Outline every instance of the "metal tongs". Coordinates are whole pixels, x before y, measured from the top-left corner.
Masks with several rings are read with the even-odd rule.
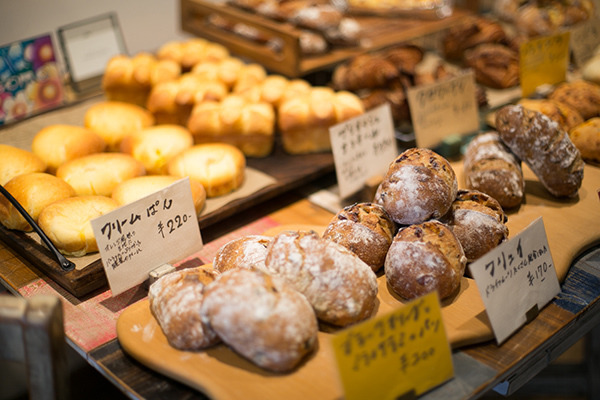
[[[54,255],[61,268],[65,271],[70,271],[75,268],[75,264],[69,260],[62,254],[58,250],[39,226],[28,213],[12,195],[0,184],[0,191],[12,204],[20,213],[38,234],[43,242]]]

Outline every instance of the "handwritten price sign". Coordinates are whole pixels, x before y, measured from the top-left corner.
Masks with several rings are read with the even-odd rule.
[[[538,218],[527,228],[509,241],[505,242],[470,265],[470,269],[482,298],[498,344],[502,342],[527,321],[528,313],[532,308],[540,309],[550,301],[560,290],[559,284],[548,244],[542,219]]]
[[[442,383],[451,378],[454,374],[450,348],[443,324],[438,296],[435,291],[407,304],[384,316],[362,323],[333,336],[332,341],[346,400],[373,398],[382,399],[396,399],[411,392],[417,396]]]
[[[106,274],[113,297],[146,280],[150,271],[163,264],[184,258],[202,248],[202,241],[190,189],[189,178],[184,178],[162,190],[93,220],[92,225]]]

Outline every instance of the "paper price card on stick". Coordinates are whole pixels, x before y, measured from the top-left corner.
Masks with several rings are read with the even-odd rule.
[[[398,154],[390,108],[388,103],[369,111],[359,116],[331,127],[329,130],[340,197],[345,198],[355,193],[362,188],[367,180],[376,175],[385,174],[390,164]]]
[[[454,134],[462,135],[477,131],[479,127],[479,120],[474,73],[470,70],[456,77],[432,84],[409,88],[407,92],[408,101],[415,135],[416,143],[418,147],[432,148],[438,145],[447,137]]]
[[[395,400],[406,396],[407,398],[418,396],[452,378],[454,374],[451,351],[443,324],[439,300],[437,292],[432,292],[402,306],[392,312],[375,319],[368,320],[336,334],[331,340],[346,400],[381,399]]]
[[[534,93],[539,86],[547,84],[553,85],[565,81],[569,58],[569,42],[570,32],[565,32],[560,34],[531,40],[521,45],[519,51],[519,64],[520,82],[522,90],[522,96],[526,97]]]
[[[536,316],[538,311],[550,301],[561,291],[548,243],[542,218],[540,217],[519,234],[510,240],[503,243],[470,265],[470,271],[474,278],[483,301],[498,344],[502,342],[529,320]]]
[[[181,259],[200,250],[203,245],[190,188],[189,178],[184,178],[161,190],[95,219],[91,221],[103,264],[113,297],[145,281],[148,277],[149,272],[163,264]]]

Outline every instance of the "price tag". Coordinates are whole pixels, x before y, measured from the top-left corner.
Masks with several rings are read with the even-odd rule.
[[[344,391],[346,400],[379,399],[396,399],[406,396],[418,396],[452,378],[454,374],[451,352],[443,323],[438,295],[435,291],[414,300],[383,316],[363,322],[337,334],[331,339]]]
[[[479,127],[479,120],[474,73],[470,70],[456,77],[432,84],[409,88],[407,94],[412,121],[415,134],[416,143],[418,147],[432,148],[438,145],[448,136],[456,134],[461,135],[477,131]]]
[[[519,234],[510,240],[503,243],[470,265],[470,270],[475,280],[484,303],[498,344],[502,342],[531,318],[561,290],[548,244],[542,217],[540,217]]]
[[[582,67],[594,54],[600,43],[600,18],[596,16],[597,17],[592,18],[584,23],[580,24],[571,30],[570,41],[570,45],[572,50],[575,63],[577,66]]]
[[[565,32],[556,35],[534,39],[522,44],[520,48],[519,70],[522,96],[526,97],[535,92],[538,87],[545,84],[553,85],[562,82],[566,80],[566,75],[569,59],[569,42],[570,32]]]
[[[179,260],[201,249],[203,245],[190,188],[189,178],[184,178],[161,190],[95,219],[91,221],[110,288],[113,297],[145,281],[150,271],[165,263]]]
[[[390,108],[387,103],[350,120],[345,121],[330,128],[330,135],[338,185],[341,198],[345,198],[355,193],[362,188],[367,180],[376,175],[384,174],[388,169],[390,164],[398,154]]]

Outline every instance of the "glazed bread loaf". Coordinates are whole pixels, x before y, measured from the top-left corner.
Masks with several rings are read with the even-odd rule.
[[[437,290],[441,300],[448,298],[456,293],[460,286],[460,282],[464,272],[467,260],[460,243],[450,228],[435,219],[425,222],[401,228],[396,235],[386,257],[385,264],[385,274],[387,282],[396,294],[407,300],[415,298]]]
[[[341,91],[335,92],[331,89],[324,87],[313,87],[308,94],[291,98],[280,105],[277,110],[277,125],[280,131],[284,150],[291,154],[304,154],[331,150],[331,145],[329,133],[329,127],[364,113],[364,106],[356,95],[347,91]]]
[[[145,128],[130,135],[125,136],[120,146],[121,152],[128,154],[143,164],[147,174],[152,175],[159,175],[167,173],[167,164],[172,158],[181,152],[192,147],[194,143],[192,135],[186,128],[179,125],[169,124],[157,125]]]
[[[345,207],[336,214],[326,228],[323,234],[323,239],[330,240],[342,245],[355,254],[376,272],[383,266],[387,252],[395,234],[395,225],[391,218],[382,206],[374,203],[358,203]]]
[[[260,235],[247,235],[232,240],[220,247],[213,260],[213,267],[220,272],[225,272],[231,269],[243,268],[247,269],[258,270],[266,272],[265,261],[267,254],[267,249],[272,240],[272,237]]]
[[[220,341],[217,335],[208,324],[203,322],[200,312],[206,286],[213,282],[219,274],[209,264],[198,267],[178,270],[162,276],[149,287],[148,294],[149,305],[152,314],[156,320],[170,345],[181,350],[199,350],[210,346]]]
[[[345,326],[365,319],[371,315],[376,304],[377,286],[376,276],[368,265],[353,253],[341,245],[329,240],[322,239],[314,231],[284,231],[275,236],[269,246],[265,264],[268,272],[285,280],[306,297],[314,309],[319,320],[337,326]]]
[[[549,96],[550,99],[566,104],[579,111],[584,120],[600,116],[600,85],[590,82],[582,80],[578,80],[570,82],[565,82],[559,85]]]
[[[489,43],[491,44],[483,44],[466,51],[464,55],[464,60],[466,65],[474,70],[476,81],[486,86],[497,89],[504,89],[516,86],[519,82],[519,58],[518,53],[507,46],[499,44]]]
[[[149,175],[128,179],[120,183],[113,189],[111,197],[120,205],[124,205],[129,204],[140,199],[165,188],[181,179],[182,178],[168,175]],[[199,216],[203,209],[206,201],[206,193],[201,183],[193,179],[189,179],[192,198],[197,215]]]
[[[281,280],[261,272],[244,269],[234,269],[221,274],[215,281],[207,286],[204,293],[204,299],[200,311],[203,319],[218,335],[222,341],[242,356],[259,366],[271,371],[283,372],[291,370],[316,348],[318,327],[314,312],[305,297]]]
[[[37,221],[39,215],[44,208],[54,202],[69,197],[75,196],[75,192],[73,188],[63,180],[47,173],[35,172],[18,175],[13,178],[4,185],[4,187],[26,211],[34,221]],[[32,227],[5,196],[0,196],[0,222],[9,229],[28,231],[32,231]]]
[[[39,157],[32,152],[15,147],[10,145],[0,144],[0,159],[3,161],[0,164],[0,185],[5,185],[10,180],[16,176],[26,173],[33,172],[44,172],[46,169],[46,163]]]
[[[538,111],[544,114],[559,124],[563,130],[569,132],[574,127],[584,122],[584,120],[579,111],[565,103],[549,99],[532,99],[526,98],[521,100],[517,103],[528,109]]]
[[[123,153],[96,153],[72,160],[60,166],[56,172],[56,176],[64,180],[73,187],[78,195],[98,195],[110,197],[114,188],[120,183],[124,181],[135,177],[145,175],[145,170],[143,164],[131,156]]]
[[[466,188],[484,192],[498,201],[503,208],[512,208],[520,205],[523,199],[525,182],[521,166],[521,162],[502,141],[498,133],[494,131],[489,131],[476,136],[468,145],[464,153],[463,168]]]
[[[155,120],[151,113],[147,110],[139,106],[129,103],[114,101],[105,101],[90,106],[85,113],[84,118],[84,125],[102,137],[106,143],[108,151],[118,151],[120,143],[125,136],[132,133],[154,124]]]
[[[503,142],[524,162],[528,165],[548,191],[556,197],[564,197],[575,196],[580,188],[583,177],[584,163],[578,150],[573,144],[566,133],[558,124],[542,113],[526,109],[519,105],[511,105],[502,107],[496,114],[496,127]]]
[[[91,154],[103,152],[106,148],[106,144],[103,138],[93,131],[87,128],[79,126],[62,124],[54,124],[42,128],[34,137],[31,144],[32,152],[42,159],[47,164],[47,172],[54,174],[59,166],[70,160]]]
[[[176,155],[169,163],[167,168],[168,174],[179,177],[183,177],[187,176],[200,182],[204,187],[208,198],[220,196],[231,192],[239,188],[244,182],[246,161],[244,154],[236,147],[225,143],[210,143],[206,144],[198,144]]]
[[[569,136],[574,145],[577,147],[580,152],[583,159],[590,162],[600,162],[600,117],[594,117],[576,126],[569,132]]]
[[[459,190],[457,197],[453,203],[450,210],[441,220],[449,226],[461,244],[468,263],[474,261],[493,249],[507,239],[509,231],[505,223],[507,219],[500,204],[496,200],[485,193],[472,190]]]
[[[420,223],[429,219],[441,217],[448,211],[457,194],[458,186],[456,175],[448,161],[444,158],[430,149],[420,148],[413,148],[405,151],[396,158],[390,165],[387,172],[377,190],[374,202],[383,206],[394,222],[403,225]]]
[[[116,201],[108,197],[102,196],[76,196],[66,198],[52,203],[43,209],[38,218],[38,224],[61,253],[66,255],[79,257],[89,253],[97,252],[98,248],[90,220],[110,212],[118,207]]]
[[[218,142],[230,144],[238,148],[248,157],[265,157],[271,153],[274,143],[274,133],[275,113],[272,105],[265,102],[251,102],[241,96],[231,94],[219,102],[210,102],[206,101],[198,104],[193,109],[188,123],[188,127],[194,138],[195,143],[211,143]]]

